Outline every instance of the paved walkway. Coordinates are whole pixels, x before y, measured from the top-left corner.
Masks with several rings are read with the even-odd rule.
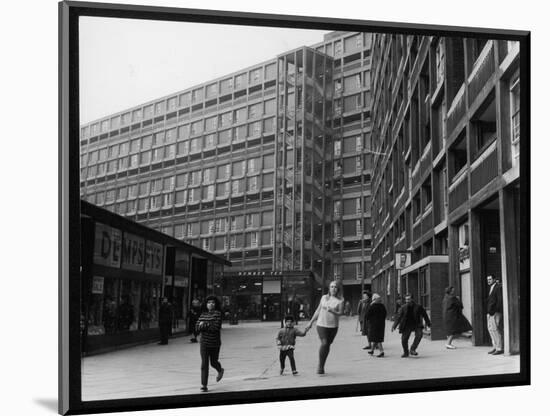
[[[387,322],[384,347],[386,356],[382,358],[371,357],[363,349],[366,340],[356,330],[356,317],[343,317],[325,367],[326,374],[322,376],[316,374],[319,341],[315,327],[303,338],[297,338],[295,357],[299,375],[291,375],[289,363],[283,376],[279,375],[278,351],[275,345],[275,337],[280,326],[272,322],[243,323],[233,326],[223,323],[220,361],[225,370],[225,376],[221,382],[215,383],[216,371],[210,368],[209,393],[264,389],[301,387],[436,378],[515,373],[519,371],[519,356],[488,356],[489,347],[473,347],[468,339],[455,340],[456,350],[446,350],[444,341],[430,341],[425,338],[420,344],[417,357],[401,358],[400,336],[397,331],[390,333],[391,322]],[[83,400],[114,399],[189,394],[198,394],[200,386],[200,363],[199,344],[189,343],[189,337],[170,339],[169,345],[162,346],[154,343],[84,358],[82,364],[82,386]],[[300,323],[297,328],[303,328],[306,323]]]

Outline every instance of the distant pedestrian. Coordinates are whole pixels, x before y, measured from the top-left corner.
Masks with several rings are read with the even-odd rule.
[[[402,297],[398,294],[396,298],[395,305],[394,313],[391,318],[392,321],[395,321],[403,302],[402,301]]]
[[[329,293],[322,297],[316,310],[305,329],[308,330],[312,327],[313,322],[317,321],[317,330],[321,343],[319,351],[319,361],[317,370],[317,374],[325,374],[325,366],[326,360],[330,351],[330,347],[338,331],[339,318],[343,313],[343,300],[341,296],[341,290],[338,282],[334,281],[329,284]]]
[[[169,302],[167,297],[163,297],[159,309],[159,320],[160,340],[159,345],[164,345],[168,344],[168,340],[170,333],[172,322],[172,306]]]
[[[493,349],[487,354],[498,355],[503,354],[502,327],[502,314],[503,310],[502,301],[502,287],[494,277],[493,275],[487,275],[487,282],[490,288],[487,300],[487,326],[492,342]]]
[[[371,301],[371,293],[366,290],[362,292],[362,298],[359,303],[357,312],[358,314],[358,321],[360,325],[361,335],[367,337],[366,344],[362,349],[371,349],[371,345],[368,338],[366,323],[366,314]]]
[[[286,358],[288,356],[290,363],[293,376],[298,373],[296,367],[294,356],[294,352],[296,339],[296,336],[305,336],[308,331],[308,327],[303,331],[294,328],[294,318],[291,314],[284,317],[285,327],[278,332],[276,339],[277,345],[280,351],[279,355],[280,363],[280,374],[282,375],[284,371]]]
[[[218,372],[216,379],[217,383],[221,380],[224,374],[224,370],[219,361],[219,354],[221,346],[221,338],[220,334],[222,322],[220,302],[216,296],[208,296],[205,301],[206,307],[206,311],[201,314],[196,324],[197,330],[201,333],[200,342],[201,368],[201,391],[205,392],[208,391],[207,384],[208,384],[209,364]]]
[[[344,313],[346,316],[350,316],[351,312],[351,304],[348,299],[348,301],[345,301],[344,308]]]
[[[192,336],[190,341],[196,343],[197,339],[198,331],[196,325],[198,319],[201,313],[201,305],[199,300],[195,298],[192,300],[191,307],[189,313],[189,324],[188,331]]]
[[[457,349],[452,343],[454,338],[462,333],[472,330],[472,327],[470,323],[462,313],[463,305],[459,298],[455,294],[455,287],[451,286],[445,289],[445,295],[442,304],[443,316],[447,338],[447,342],[445,346],[448,349]]]
[[[408,293],[405,296],[405,304],[401,307],[397,316],[392,326],[391,332],[393,332],[397,326],[401,335],[401,339],[403,351],[402,358],[409,357],[409,353],[414,356],[418,355],[416,350],[423,336],[424,321],[427,327],[431,326],[430,320],[424,308],[420,305],[414,302],[412,295]],[[409,350],[408,343],[411,333],[415,333],[413,342]]]
[[[379,350],[380,351],[377,357],[383,357],[384,353],[383,344],[384,340],[385,324],[387,313],[386,309],[379,294],[375,293],[372,296],[372,300],[366,314],[367,330],[369,342],[372,342],[372,348],[368,353],[373,356],[376,346]]]

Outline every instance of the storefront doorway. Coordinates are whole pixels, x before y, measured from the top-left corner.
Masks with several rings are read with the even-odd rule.
[[[467,318],[469,322],[472,322],[472,292],[470,272],[460,274],[460,279],[461,285],[460,294],[460,298],[462,302],[463,306],[463,315]]]

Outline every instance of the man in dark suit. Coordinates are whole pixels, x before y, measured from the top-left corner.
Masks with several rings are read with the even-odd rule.
[[[431,323],[425,309],[420,305],[414,302],[411,294],[407,293],[405,296],[405,303],[400,309],[391,329],[392,333],[397,326],[401,335],[402,333],[401,339],[403,350],[402,358],[409,357],[409,349],[408,342],[412,331],[415,334],[413,342],[410,348],[410,355],[416,356],[417,354],[416,350],[423,336],[424,321],[427,327],[431,327]]]
[[[502,313],[503,309],[502,304],[502,288],[493,275],[487,275],[487,282],[490,288],[487,300],[487,326],[492,342],[493,349],[487,353],[494,355],[498,355],[503,354],[503,346],[501,326],[502,322]]]
[[[159,320],[160,340],[159,345],[164,345],[168,344],[168,338],[169,338],[172,321],[172,305],[168,301],[168,297],[163,297],[161,303],[159,310]]]

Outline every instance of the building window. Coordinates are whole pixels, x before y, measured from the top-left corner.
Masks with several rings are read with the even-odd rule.
[[[179,188],[186,187],[188,183],[188,174],[186,173],[181,173],[183,174],[178,174],[176,177],[176,186]]]
[[[245,87],[246,78],[246,74],[240,74],[235,77],[235,88],[237,89]]]
[[[223,127],[229,126],[233,121],[233,115],[231,111],[220,115],[220,126]]]
[[[163,102],[159,102],[155,104],[155,114],[158,115],[163,114],[165,111],[165,103]]]
[[[201,172],[202,171],[199,170],[191,172],[191,184],[192,186],[199,185],[201,182]]]
[[[214,117],[207,118],[205,121],[205,131],[211,131],[216,129],[217,127],[217,116],[212,116]]]
[[[248,126],[248,137],[252,137],[257,136],[261,134],[262,122],[260,121],[252,123],[251,122]]]
[[[177,152],[178,156],[186,156],[189,152],[189,141],[185,141],[183,142],[179,142],[177,145]]]
[[[229,196],[230,190],[230,184],[229,182],[226,182],[222,183],[218,183],[216,186],[216,196],[219,197],[225,197]]]
[[[247,191],[251,192],[255,192],[258,191],[258,176],[256,176],[248,178],[248,184]]]
[[[157,148],[152,150],[152,161],[154,162],[158,162],[162,161],[163,157],[163,148]]]
[[[192,91],[191,99],[192,103],[195,103],[202,100],[203,96],[203,93],[202,88],[200,88]]]
[[[247,161],[248,165],[247,172],[249,174],[257,173],[259,170],[259,158],[253,158],[255,159],[250,159]]]
[[[180,191],[176,192],[176,202],[175,200],[176,205],[184,205],[186,202],[188,197],[187,196],[187,190],[182,190],[184,191]]]
[[[203,129],[203,121],[201,120],[199,121],[193,122],[191,125],[191,133],[192,135],[196,135],[202,133]]]
[[[154,179],[156,180],[152,181],[152,188],[151,193],[160,193],[162,190],[163,180],[161,179]]]
[[[188,125],[178,126],[178,138],[183,139],[188,139],[189,137],[190,130],[190,126]]]
[[[146,119],[152,118],[153,114],[153,105],[149,105],[145,107],[144,110],[143,118]]]
[[[226,164],[224,165],[218,166],[217,171],[217,177],[218,179],[223,181],[229,179],[231,172],[231,166],[230,164]]]
[[[190,153],[193,153],[198,152],[201,150],[200,145],[200,138],[195,138],[190,141]]]
[[[510,100],[511,108],[510,112],[511,116],[511,145],[512,165],[514,166],[519,162],[520,146],[520,91],[519,74],[512,79],[510,90]]]
[[[238,179],[240,180],[233,180],[231,185],[232,189],[232,195],[237,195],[243,192],[243,188],[244,180],[242,179]]]
[[[256,83],[260,81],[261,79],[261,68],[257,68],[259,69],[252,70],[250,73],[250,84]]]
[[[245,121],[247,116],[247,109],[248,108],[244,107],[234,111],[235,118],[235,122],[237,122],[237,123]]]

